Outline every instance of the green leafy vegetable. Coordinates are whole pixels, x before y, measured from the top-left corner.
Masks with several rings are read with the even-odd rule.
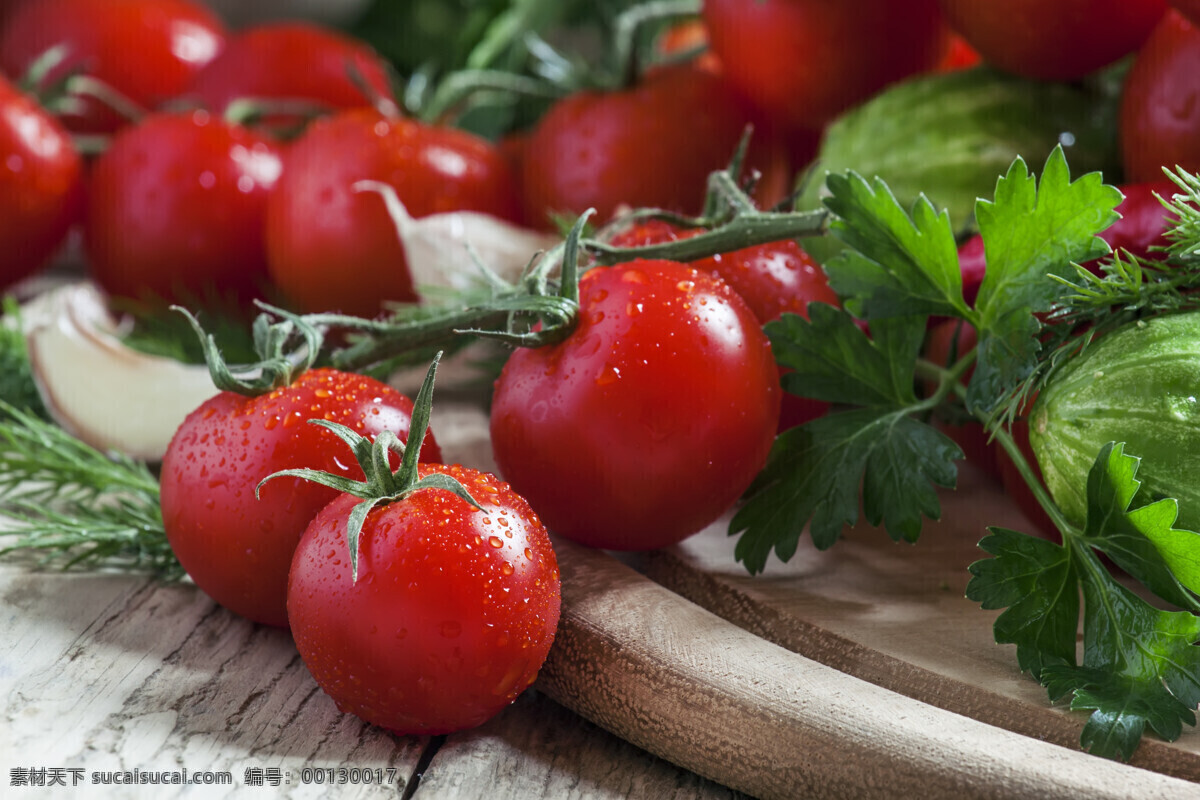
[[[860,492],[865,516],[874,525],[884,520],[892,538],[916,541],[924,516],[938,518],[935,486],[954,487],[961,450],[927,423],[930,413],[959,388],[958,379],[970,364],[965,359],[950,371],[917,359],[929,313],[956,317],[975,326],[980,338],[966,409],[986,414],[1005,403],[1037,363],[1040,347],[1036,335],[1041,324],[1031,311],[1045,310],[1066,288],[1046,276],[1072,272],[1071,262],[1108,251],[1096,234],[1113,221],[1120,194],[1092,173],[1072,182],[1062,149],[1053,149],[1038,182],[1019,157],[999,181],[994,201],[979,204],[989,266],[988,277],[973,308],[964,301],[951,221],[922,197],[909,215],[881,180],[869,182],[853,172],[827,178],[830,231],[848,247],[825,267],[847,310],[813,304],[810,323],[793,316],[766,325],[778,362],[792,370],[784,379],[784,388],[794,393],[858,408],[808,423],[802,432],[779,437],[765,471],[747,492],[746,503],[731,521],[730,534],[743,534],[736,554],[752,572],[761,570],[773,545],[781,559],[794,553],[801,528],[810,523],[814,543],[825,548],[837,540],[841,527],[856,522]],[[938,388],[922,399],[916,396],[917,372],[936,377]],[[862,332],[848,312],[860,313],[870,323],[871,337]]]
[[[840,403],[862,403],[866,407],[830,414],[780,435],[764,470],[748,491],[748,500],[731,521],[730,533],[744,532],[736,547],[736,557],[754,573],[762,570],[772,549],[785,561],[795,553],[801,531],[808,522],[815,545],[825,549],[836,542],[843,527],[857,521],[861,488],[865,518],[874,525],[884,523],[893,539],[915,541],[920,532],[922,515],[936,518],[941,510],[933,485],[952,487],[958,474],[954,461],[963,456],[957,445],[930,425],[913,417],[929,405],[917,400],[911,379],[924,330],[924,316],[899,317],[878,321],[871,338],[858,328],[846,312],[818,303],[810,307],[811,322],[791,314],[767,325],[780,364],[796,370],[783,378],[788,385],[807,383],[813,397]]]
[[[976,303],[977,318],[972,320],[979,332],[977,366],[967,395],[968,407],[990,412],[1034,371],[1040,347],[1037,336],[1042,324],[1030,313],[1046,311],[1067,290],[1063,283],[1046,278],[1052,275],[1074,275],[1073,264],[1106,255],[1110,248],[1096,236],[1118,218],[1114,210],[1121,199],[1120,191],[1104,184],[1099,173],[1086,174],[1072,183],[1062,148],[1054,148],[1038,181],[1030,174],[1023,158],[1016,159],[1006,174],[998,181],[994,201],[977,203],[976,213],[984,240],[988,267]]]
[[[1183,723],[1195,725],[1194,709],[1200,701],[1200,618],[1189,611],[1161,611],[1113,579],[1097,558],[1094,547],[1116,558],[1158,594],[1193,609],[1199,608],[1194,597],[1178,584],[1150,537],[1167,531],[1191,538],[1176,540],[1178,553],[1192,560],[1200,558],[1200,535],[1173,530],[1173,501],[1162,501],[1133,509],[1128,506],[1138,491],[1137,459],[1124,453],[1122,445],[1109,443],[1098,456],[1089,476],[1087,523],[1082,531],[1066,526],[1062,545],[1008,530],[992,529],[980,546],[994,557],[971,564],[967,596],[990,609],[1005,608],[993,628],[998,642],[1016,643],[1019,663],[1046,687],[1053,702],[1069,697],[1071,709],[1093,711],[1080,738],[1083,746],[1100,756],[1130,758],[1146,725],[1168,740],[1178,738]],[[1083,599],[1083,660],[1076,662],[1076,636],[1080,619],[1080,594]]]

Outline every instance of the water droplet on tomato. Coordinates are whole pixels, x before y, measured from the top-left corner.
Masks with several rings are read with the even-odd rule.
[[[499,548],[503,546],[503,541],[500,537],[496,536],[491,536],[488,540],[489,545],[494,548]]]
[[[505,576],[511,576],[514,572],[514,567],[509,562],[504,562],[501,566],[500,572]]]
[[[618,369],[610,364],[606,363],[600,374],[595,380],[596,385],[601,386],[612,384],[620,378],[620,373]]]

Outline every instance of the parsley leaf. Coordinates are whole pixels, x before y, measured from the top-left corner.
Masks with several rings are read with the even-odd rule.
[[[1040,346],[1037,337],[1042,324],[1030,313],[1045,311],[1068,289],[1064,283],[1047,279],[1047,275],[1074,277],[1073,262],[1081,262],[1106,255],[1110,248],[1096,236],[1118,218],[1114,209],[1122,198],[1118,189],[1104,184],[1100,173],[1089,173],[1072,182],[1062,148],[1057,146],[1047,159],[1040,180],[1034,179],[1023,159],[1016,159],[1006,174],[998,180],[994,201],[978,201],[975,212],[984,241],[987,270],[976,300],[979,338],[977,365],[968,390],[967,407],[986,413],[997,407],[1019,383],[1034,371]]]
[[[1020,668],[1039,678],[1048,664],[1074,663],[1079,612],[1079,594],[1075,567],[1066,549],[1050,541],[1007,529],[993,528],[978,546],[994,557],[973,563],[969,568],[972,577],[967,586],[967,597],[981,604],[984,609],[1006,608],[993,625],[996,642],[1016,644]]]
[[[1195,608],[1195,600],[1173,579],[1150,539],[1139,541],[1149,531],[1193,536],[1179,548],[1193,559],[1200,555],[1200,536],[1171,528],[1171,507],[1161,501],[1129,510],[1140,483],[1136,479],[1137,459],[1124,454],[1122,445],[1110,443],[1098,454],[1088,478],[1088,515],[1083,531],[1066,529],[1063,546],[1008,530],[993,529],[980,546],[994,557],[972,564],[967,596],[988,608],[1006,608],[993,626],[997,641],[1016,643],[1021,667],[1030,671],[1048,690],[1052,702],[1070,696],[1071,709],[1092,711],[1081,735],[1081,744],[1095,754],[1129,759],[1147,725],[1168,741],[1179,737],[1183,723],[1195,725],[1194,710],[1200,702],[1200,619],[1188,611],[1161,611],[1115,580],[1100,562],[1092,547],[1123,558],[1155,592],[1176,595]],[[1075,632],[1079,622],[1079,595],[1083,598],[1083,663],[1076,664]]]
[[[795,371],[783,375],[784,389],[829,402],[862,405],[890,404],[905,405],[916,402],[912,379],[916,359],[925,331],[924,317],[891,319],[873,324],[874,338],[869,338],[846,312],[822,303],[809,305],[809,320],[794,314],[786,314],[764,326],[778,363]]]
[[[747,493],[747,499],[730,523],[730,535],[741,534],[734,555],[752,572],[761,572],[772,550],[785,562],[794,555],[802,531],[807,524],[815,544],[824,550],[836,542],[843,527],[857,522],[860,493],[865,517],[872,525],[884,524],[893,540],[917,540],[924,517],[937,518],[941,509],[934,486],[954,486],[958,474],[954,461],[963,455],[951,439],[913,416],[923,408],[913,389],[914,366],[925,328],[924,316],[901,317],[877,322],[869,338],[845,311],[814,303],[810,308],[810,322],[792,314],[767,325],[780,364],[793,370],[784,381],[814,396],[835,402],[865,406],[829,414],[778,436],[767,464]]]
[[[1197,590],[1197,568],[1200,561],[1200,534],[1173,528],[1178,512],[1177,502],[1169,497],[1129,511],[1129,507],[1141,484],[1135,477],[1141,459],[1126,455],[1122,444],[1109,444],[1099,453],[1105,469],[1093,469],[1089,472],[1087,491],[1089,511],[1084,532],[1084,541],[1107,554],[1115,563],[1160,597],[1178,606],[1200,612],[1200,603],[1184,586]]]
[[[824,265],[831,285],[851,312],[868,319],[919,314],[970,315],[964,298],[956,242],[947,212],[939,213],[923,195],[916,200],[911,216],[905,212],[884,182],[877,177],[870,183],[852,171],[842,175],[829,174],[825,183],[831,195],[824,200],[828,209],[836,215],[830,225],[830,232],[850,246]]]

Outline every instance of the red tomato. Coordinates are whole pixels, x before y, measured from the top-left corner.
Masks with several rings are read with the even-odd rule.
[[[820,265],[793,240],[789,239],[741,249],[690,262],[691,266],[718,276],[733,288],[746,302],[760,323],[765,324],[786,312],[795,313],[807,318],[807,307],[810,302],[822,302],[838,306],[838,299]],[[630,247],[664,243],[688,238],[703,233],[704,229],[685,229],[663,220],[652,219],[639,222],[619,232],[610,242],[613,246]]]
[[[1078,79],[1137,50],[1166,10],[1166,0],[996,0],[987,3],[975,0],[940,0],[947,21],[988,63],[1011,73],[1034,79],[1064,81]]]
[[[231,101],[242,99],[309,101],[332,110],[375,105],[376,98],[391,98],[393,94],[384,60],[365,43],[339,32],[311,23],[295,21],[280,21],[244,29],[231,38],[220,55],[194,76],[187,94],[215,113],[223,113]],[[286,115],[268,115],[272,124],[288,124],[301,121],[302,117]],[[355,72],[375,96],[365,93],[355,78]]]
[[[1200,0],[1169,0],[1169,5],[1177,11],[1185,16],[1194,24],[1200,24]]]
[[[1190,171],[1200,171],[1200,29],[1174,10],[1166,14],[1139,52],[1124,84],[1119,115],[1119,131],[1126,179],[1132,181],[1155,181],[1163,178],[1162,167],[1173,168],[1178,165]]]
[[[228,123],[203,111],[185,113],[155,114],[119,132],[92,168],[88,185],[88,212],[85,224],[85,244],[91,270],[99,285],[116,296],[193,304],[215,292],[244,299],[261,294],[267,276],[263,230],[267,200],[283,169],[277,144],[248,129]]]
[[[579,91],[559,101],[540,119],[528,138],[522,178],[527,220],[543,226],[555,212],[576,215],[595,207],[599,221],[608,221],[621,206],[656,207],[694,215],[702,208],[709,173],[728,165],[747,124],[756,120],[752,111],[720,75],[686,64],[652,70],[630,89],[609,91]],[[765,207],[779,200],[790,190],[786,153],[760,125],[747,162],[764,175],[756,194]]]
[[[378,194],[353,190],[356,181],[371,179],[392,185],[412,216],[470,209],[514,221],[519,217],[514,179],[506,158],[492,143],[463,131],[383,116],[373,109],[353,109],[315,121],[289,149],[280,185],[268,202],[266,237],[269,268],[272,279],[294,305],[307,312],[335,311],[367,317],[377,314],[386,301],[409,302],[417,299],[396,229]]]
[[[593,547],[644,551],[677,542],[711,523],[737,500],[764,463],[777,429],[780,399],[779,378],[767,338],[748,307],[722,280],[677,262],[637,260],[616,267],[591,269],[580,282],[581,310],[577,328],[560,344],[513,352],[495,385],[490,426],[494,454],[502,475],[524,496],[555,533]]]
[[[824,271],[794,240],[785,240],[742,249],[691,262],[691,266],[720,277],[746,302],[761,325],[788,313],[795,313],[807,319],[809,302],[818,302],[839,306],[838,296],[830,287]],[[662,243],[698,235],[703,229],[684,229],[662,220],[646,220],[619,232],[611,241],[614,246],[629,247]],[[828,412],[828,403],[785,393],[781,400],[780,430],[802,424]]]
[[[980,64],[982,59],[979,53],[958,34],[951,34],[947,48],[941,60],[934,69],[938,72],[949,72],[974,67]]]
[[[32,62],[52,47],[65,44],[68,56],[48,74],[41,88],[49,87],[73,71],[80,71],[101,81],[144,108],[152,109],[180,94],[194,73],[214,58],[225,44],[225,28],[218,18],[202,4],[185,0],[41,0],[23,3],[11,16],[0,39],[0,68],[11,77],[24,76]],[[83,98],[81,113],[64,113],[61,118],[70,130],[78,132],[108,133],[130,121],[105,105],[91,98]]]
[[[82,163],[66,130],[31,99],[0,76],[0,254],[0,288],[7,287],[32,274],[45,265],[62,243],[68,230],[80,213]]]
[[[320,417],[345,424],[367,438],[389,429],[405,441],[410,425],[412,402],[392,388],[373,379],[326,369],[304,372],[292,385],[254,398],[224,391],[203,404],[183,421],[164,455],[161,473],[161,500],[165,530],[171,547],[194,582],[219,604],[254,621],[286,627],[286,582],[296,544],[314,515],[338,495],[335,490],[296,478],[277,478],[263,486],[258,500],[254,488],[267,476],[282,469],[315,468],[359,480],[364,476],[336,434],[305,421]],[[421,455],[435,461],[442,456],[431,431],[422,444]]]
[[[477,726],[504,708],[534,681],[553,641],[560,613],[560,577],[548,534],[527,503],[496,477],[464,467],[425,464],[418,474],[441,472],[459,480],[483,508],[479,511],[446,489],[419,490],[403,500],[371,510],[360,535],[357,582],[352,580],[346,543],[347,516],[359,498],[341,494],[315,517],[296,550],[288,587],[288,612],[295,644],[315,680],[342,710],[401,735],[440,734]]]
[[[756,103],[773,121],[795,127],[815,129],[892,83],[936,67],[948,46],[948,33],[935,0],[838,0],[706,0],[702,6],[713,48],[731,82]]]

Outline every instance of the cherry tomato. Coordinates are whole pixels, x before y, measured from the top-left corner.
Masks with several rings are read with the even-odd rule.
[[[373,509],[366,519],[359,540],[357,581],[353,581],[346,546],[347,516],[359,498],[340,495],[315,517],[297,548],[288,587],[288,612],[296,645],[315,680],[342,710],[401,735],[440,734],[477,726],[504,708],[534,681],[553,641],[560,613],[560,576],[547,532],[527,503],[496,477],[464,467],[425,464],[418,474],[443,473],[459,480],[482,506],[482,511],[442,488],[417,491],[403,500]]]
[[[777,429],[781,393],[777,369],[767,339],[748,306],[722,280],[677,262],[638,260],[614,267],[593,269],[580,280],[580,317],[574,332],[560,344],[514,351],[495,384],[490,427],[494,455],[502,475],[522,494],[555,533],[590,546],[624,550],[647,550],[677,542],[711,523],[737,500],[763,465]]]
[[[194,582],[219,604],[253,621],[287,627],[286,586],[293,553],[304,530],[319,510],[339,495],[335,490],[296,478],[277,478],[263,486],[258,500],[254,488],[267,476],[282,469],[314,468],[361,480],[362,472],[346,454],[344,443],[328,430],[305,422],[311,418],[325,418],[350,426],[367,438],[389,429],[405,441],[410,424],[412,401],[375,379],[324,369],[306,371],[292,385],[253,398],[230,392],[219,393],[187,417],[174,436],[164,456],[161,473],[161,499],[165,531],[171,547]],[[421,456],[440,461],[440,450],[431,433],[427,433]]]
[[[621,206],[654,207],[694,214],[701,211],[709,173],[728,165],[747,124],[756,121],[752,110],[721,76],[689,64],[653,69],[631,88],[611,91],[584,90],[572,94],[554,104],[529,134],[522,178],[527,220],[543,227],[554,214],[576,215],[595,207],[598,220],[607,221]],[[789,191],[787,157],[781,146],[760,125],[748,158],[749,166],[764,174],[755,196],[768,207]]]
[[[1186,17],[1195,25],[1200,23],[1200,0],[1169,0],[1169,5],[1174,9]]]
[[[67,132],[59,122],[44,112],[37,103],[0,76],[0,254],[0,287],[7,287],[43,267],[62,243],[69,229],[80,214],[82,164]]]
[[[952,33],[949,38],[949,43],[941,60],[935,67],[935,72],[949,72],[974,67],[980,64],[982,59],[979,53],[959,35]]]
[[[1013,74],[1035,79],[1065,81],[1078,79],[1137,50],[1166,10],[1166,0],[1009,0],[986,2],[975,0],[939,0],[947,21],[988,63]]]
[[[180,94],[195,73],[215,57],[224,45],[226,33],[223,24],[204,4],[185,0],[39,0],[24,3],[13,12],[0,37],[0,68],[11,77],[23,76],[33,62],[53,46],[65,45],[67,57],[49,73],[39,88],[49,87],[76,70],[97,79],[146,109],[153,109]],[[84,97],[81,110],[60,115],[70,131],[93,133],[108,133],[131,121],[101,102]]]
[[[1119,127],[1123,164],[1127,181],[1154,181],[1162,179],[1164,167],[1171,169],[1180,166],[1190,171],[1200,171],[1200,29],[1174,10],[1167,13],[1138,53],[1123,86],[1119,118]]]
[[[268,202],[266,236],[270,276],[291,302],[305,312],[335,311],[369,317],[378,313],[386,301],[411,302],[417,298],[394,224],[378,194],[354,190],[354,183],[368,179],[390,184],[413,217],[459,210],[474,210],[515,222],[519,216],[514,180],[506,158],[492,143],[459,130],[386,117],[372,109],[352,109],[314,122],[288,150],[282,180]]]
[[[221,54],[195,75],[186,94],[214,113],[223,114],[232,101],[243,99],[274,101],[308,101],[331,110],[375,105],[377,98],[391,98],[392,92],[385,61],[366,44],[343,33],[311,23],[295,21],[280,21],[243,29],[230,38]],[[266,118],[272,125],[287,126],[302,120],[300,115],[268,114]],[[369,88],[365,93],[359,79]]]
[[[795,313],[807,319],[809,302],[818,302],[839,305],[838,298],[821,267],[793,240],[784,240],[742,249],[691,262],[691,266],[720,277],[745,301],[761,325],[787,313]],[[662,220],[640,221],[620,232],[609,242],[615,246],[630,247],[662,243],[698,235],[703,229],[685,229]],[[807,422],[828,412],[828,403],[785,393],[781,400],[780,430]]]
[[[198,300],[217,296],[247,299],[262,293],[267,277],[263,230],[267,199],[280,177],[282,163],[278,146],[270,139],[202,111],[155,114],[119,132],[92,168],[88,185],[88,212],[85,224],[85,245],[92,274],[103,288],[115,296],[195,305]]]
[[[950,41],[936,0],[850,0],[706,0],[702,7],[714,50],[731,82],[756,103],[771,119],[793,127],[818,129],[842,112],[892,83],[932,69],[941,61]]]

